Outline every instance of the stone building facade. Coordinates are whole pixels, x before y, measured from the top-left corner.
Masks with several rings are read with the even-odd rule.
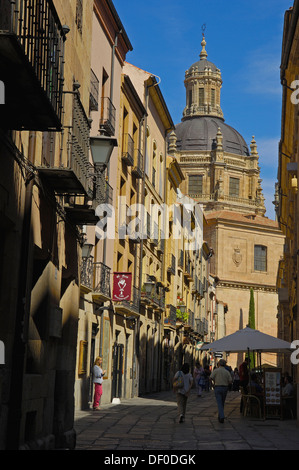
[[[299,14],[299,1],[295,0],[292,7],[285,12],[282,47],[281,68],[282,102],[281,135],[279,147],[277,191],[275,201],[277,218],[280,227],[285,236],[285,241],[282,259],[280,260],[277,282],[279,297],[278,325],[279,333],[284,340],[291,342],[299,339],[299,328],[297,308],[298,302],[298,209],[298,164],[299,160],[298,145],[298,88],[299,54],[298,44],[299,34],[298,22]],[[286,357],[283,365],[285,370],[293,377],[294,383],[298,383],[298,354],[296,354],[294,363]],[[297,411],[298,407],[298,386],[297,388]]]
[[[0,445],[1,449],[75,447],[74,416],[74,389],[80,282],[81,232],[80,225],[74,219],[74,197],[92,200],[90,179],[87,171],[90,163],[89,146],[90,123],[88,117],[90,75],[85,72],[90,69],[92,2],[57,1],[51,2],[18,2],[2,1],[0,7],[0,61],[1,79],[5,84],[6,102],[1,108],[0,139],[1,169],[1,262],[0,323],[1,339],[5,345],[5,363],[0,370],[0,412],[1,426]],[[30,38],[25,31],[29,24],[31,29]]]
[[[215,253],[211,261],[211,273],[217,280],[215,291],[216,302],[222,316],[218,325],[226,325],[222,329],[222,334],[229,334],[248,325],[249,298],[250,287],[254,288],[256,305],[256,328],[266,333],[277,336],[277,310],[278,300],[276,286],[276,280],[278,264],[283,251],[283,235],[279,229],[278,223],[265,217],[264,198],[262,192],[257,146],[253,136],[249,149],[243,137],[233,128],[225,123],[221,107],[220,94],[222,83],[220,70],[211,62],[207,60],[206,42],[203,36],[200,60],[192,65],[185,73],[186,103],[181,123],[177,124],[175,130],[169,137],[169,153],[176,157],[184,174],[185,179],[181,186],[182,192],[202,204],[207,223],[204,233],[204,238]],[[233,357],[229,359],[232,368],[238,364],[242,358]],[[268,361],[276,363],[276,358],[268,358]]]

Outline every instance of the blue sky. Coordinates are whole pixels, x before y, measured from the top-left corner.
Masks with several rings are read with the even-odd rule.
[[[259,163],[261,170],[262,185],[268,217],[274,219],[275,215],[273,203],[278,162],[278,147],[281,131],[281,105],[282,93],[280,81],[280,63],[284,14],[293,4],[293,0],[191,0],[184,2],[180,0],[152,0],[148,2],[141,0],[112,0],[133,47],[133,51],[128,53],[127,61],[147,71],[159,76],[161,80],[160,87],[175,125],[180,122],[185,104],[185,94],[184,79],[185,70],[198,60],[201,49],[202,25],[206,24],[205,35],[207,44],[208,60],[216,64],[221,70],[223,82],[221,98],[221,106],[224,113],[225,122],[239,131],[249,145],[254,134],[260,157]]]

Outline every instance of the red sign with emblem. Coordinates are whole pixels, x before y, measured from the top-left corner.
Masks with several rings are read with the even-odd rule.
[[[115,301],[130,301],[131,299],[132,274],[133,273],[126,273],[117,272],[113,273],[113,293],[112,300]]]

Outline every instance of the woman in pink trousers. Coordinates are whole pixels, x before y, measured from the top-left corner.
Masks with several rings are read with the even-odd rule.
[[[102,359],[99,355],[95,360],[93,370],[94,395],[93,409],[95,410],[99,410],[101,408],[99,407],[100,403],[102,394],[102,388],[103,376],[105,375],[106,371],[107,370],[102,370]]]

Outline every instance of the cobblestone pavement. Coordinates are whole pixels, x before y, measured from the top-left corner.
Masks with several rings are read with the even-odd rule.
[[[299,428],[295,419],[272,419],[262,420],[251,417],[243,417],[239,411],[240,397],[239,392],[228,392],[225,408],[225,423],[219,423],[217,418],[218,414],[217,407],[213,391],[206,392],[202,398],[197,397],[194,389],[188,399],[185,423],[179,423],[175,395],[171,392],[162,392],[128,400],[121,400],[121,404],[116,404],[103,405],[99,411],[90,410],[77,412],[75,418],[75,428],[77,432],[77,441],[76,450],[100,450],[129,451],[157,451],[164,452],[168,451],[231,450],[299,450]]]

